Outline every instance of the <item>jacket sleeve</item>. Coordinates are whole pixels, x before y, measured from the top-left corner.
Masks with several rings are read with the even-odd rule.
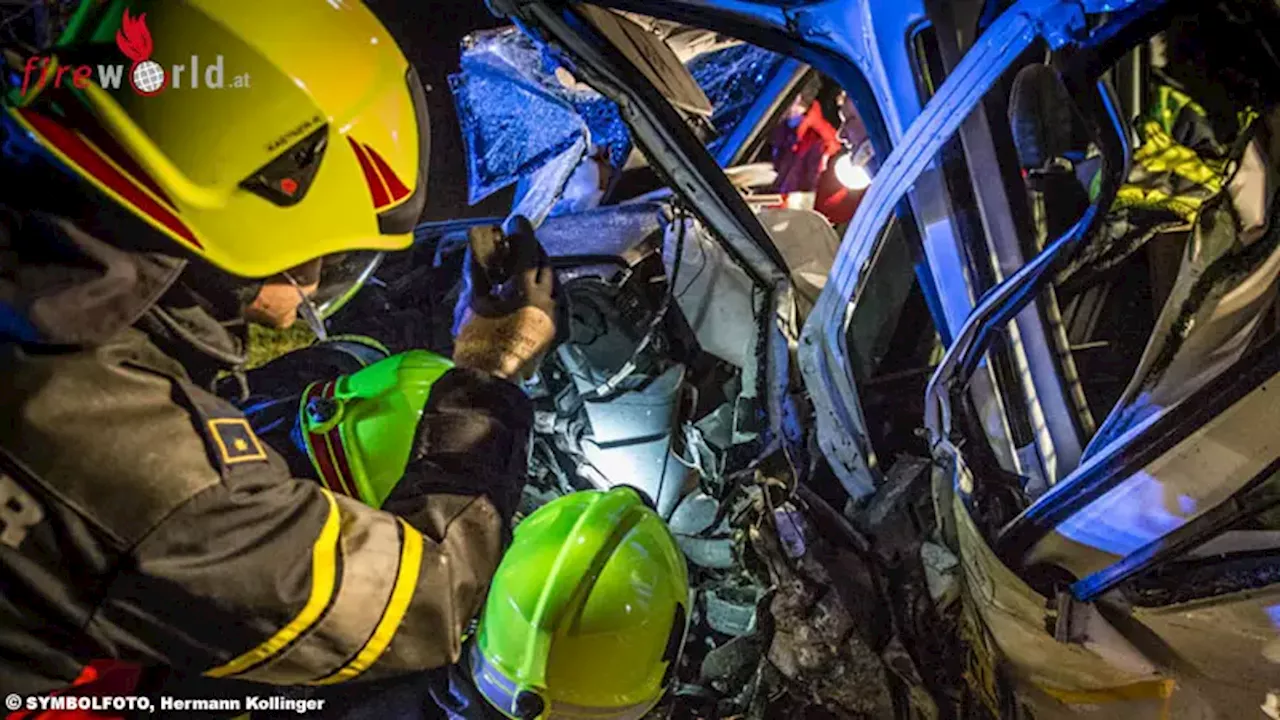
[[[463,634],[481,604],[500,557],[513,495],[518,498],[525,471],[525,449],[533,415],[529,402],[514,384],[464,371],[450,371],[434,390],[408,476],[381,512],[329,491],[316,482],[291,478],[282,459],[260,443],[234,407],[191,386],[183,386],[223,479],[190,498],[155,527],[134,549],[132,565],[118,575],[96,617],[101,631],[140,639],[150,655],[187,672],[277,684],[327,684],[435,668],[458,660]]]

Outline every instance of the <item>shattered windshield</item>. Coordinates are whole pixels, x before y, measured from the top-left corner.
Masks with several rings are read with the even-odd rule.
[[[554,166],[565,166],[558,184],[562,189],[573,169],[588,156],[596,157],[616,170],[624,167],[632,156],[633,142],[615,104],[576,78],[514,27],[469,36],[464,42],[460,71],[449,78],[460,120],[467,161],[470,203],[474,204],[500,190]],[[785,58],[755,46],[734,42],[705,49],[677,52],[713,106],[707,148],[715,152],[743,118]]]
[[[743,118],[783,60],[783,56],[753,45],[741,44],[720,49],[695,57],[687,63],[687,67],[711,101],[714,109],[711,121],[717,134],[706,145],[714,153]]]
[[[556,158],[575,149],[584,154],[590,141],[606,151],[611,161],[620,165],[631,151],[631,142],[615,105],[590,88],[572,80],[526,36],[513,27],[468,37],[464,44],[460,72],[450,77],[466,152],[470,192],[468,201],[473,204],[538,170]]]

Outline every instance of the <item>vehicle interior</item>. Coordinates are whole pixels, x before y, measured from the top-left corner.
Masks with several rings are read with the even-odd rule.
[[[691,80],[678,90],[663,86],[662,93],[761,219],[791,271],[798,298],[793,324],[799,326],[823,286],[834,251],[872,177],[875,157],[857,106],[836,82],[799,60],[714,32],[633,13],[617,13],[610,27],[630,27],[630,33],[615,31],[634,45],[637,31],[670,66],[661,74],[675,75],[675,62],[685,67]],[[615,220],[639,218],[643,203],[654,207],[672,197],[666,183],[640,152],[611,102],[592,91],[563,66],[546,73],[519,33],[502,30],[469,38],[455,89],[475,166],[484,169],[484,147],[507,147],[481,139],[487,130],[485,114],[471,109],[495,106],[487,90],[468,78],[469,63],[499,56],[522,80],[554,85],[589,130],[590,140],[582,161],[563,184],[543,226],[543,239],[562,266],[615,254],[635,241],[620,233],[601,235],[588,230]],[[876,261],[875,288],[857,309],[849,331],[858,353],[854,373],[864,387],[875,455],[891,459],[908,451],[925,454],[912,417],[919,417],[925,383],[941,349],[922,286],[915,280],[921,256],[905,242],[895,244]],[[445,222],[425,230],[434,237],[455,236],[457,228]],[[531,178],[518,180],[516,207],[530,194]],[[555,119],[571,130],[568,118],[532,112],[542,126]],[[493,191],[495,180],[473,176],[472,187]],[[710,237],[705,227],[692,228],[701,248]],[[706,315],[703,309],[684,309],[696,322]],[[597,245],[583,249],[583,235],[594,237]],[[721,356],[739,354],[738,350],[722,350]],[[710,340],[714,346],[738,340]]]
[[[684,22],[666,4],[488,1],[508,25],[467,35],[449,88],[459,119],[471,204],[512,192],[510,212],[530,217],[556,271],[563,307],[556,347],[524,388],[536,403],[528,475],[518,517],[574,491],[632,485],[652,502],[686,555],[694,597],[685,649],[659,718],[1025,717],[1005,695],[974,701],[956,689],[989,683],[977,656],[988,640],[961,610],[966,592],[1012,590],[1032,621],[1017,627],[1035,648],[1069,644],[1071,608],[1104,606],[1169,655],[1196,655],[1198,671],[1229,689],[1266,682],[1280,655],[1280,450],[1274,389],[1280,380],[1280,110],[1279,13],[1244,0],[1154,2],[1081,3],[1078,43],[1037,40],[1008,65],[891,208],[872,202],[933,99],[966,79],[958,71],[1011,2],[996,0],[830,3],[680,1]],[[502,217],[423,223],[412,250],[391,254],[318,334],[373,336],[394,352],[423,348],[449,353],[469,230]],[[1003,587],[957,548],[956,496]],[[845,67],[829,59],[837,31],[811,5],[872,37],[839,38],[866,56]],[[839,377],[820,385],[805,344],[838,345]],[[787,33],[730,22],[761,8],[778,11]],[[906,63],[896,60],[861,42],[905,45]],[[930,422],[937,395],[948,400],[947,424]],[[835,336],[810,333],[830,315]]]
[[[1188,299],[1182,288],[1191,273],[1230,263],[1226,247],[1202,266],[1186,251],[1195,231],[1195,214],[1206,199],[1227,186],[1237,200],[1242,229],[1238,251],[1261,240],[1270,212],[1266,191],[1273,168],[1265,152],[1270,145],[1267,121],[1243,127],[1234,120],[1250,111],[1238,102],[1204,111],[1177,78],[1180,69],[1168,59],[1169,40],[1162,34],[1136,51],[1135,66],[1125,69],[1142,75],[1136,110],[1136,167],[1111,212],[1104,236],[1060,271],[1052,286],[1054,297],[1042,299],[1050,313],[1061,315],[1065,344],[1064,363],[1073,363],[1086,403],[1079,409],[1083,433],[1102,425],[1101,438],[1090,438],[1095,449],[1122,432],[1108,416],[1117,412],[1117,420],[1137,398],[1130,387],[1137,375],[1154,371],[1141,361],[1148,348],[1155,350],[1168,326],[1186,324],[1197,307],[1177,307]],[[1092,172],[1089,142],[1076,112],[1053,112],[1073,107],[1061,84],[1040,65],[1019,70],[1011,91],[1009,115],[1039,240],[1060,236],[1087,208]],[[1274,291],[1269,251],[1257,248],[1255,261],[1234,260],[1256,268],[1256,277],[1236,277],[1233,287],[1214,289],[1207,283],[1188,291],[1199,299],[1240,288],[1252,296],[1240,299],[1250,310],[1234,329],[1245,334],[1237,352],[1213,358],[1204,353],[1187,373],[1217,375],[1248,345],[1264,341],[1275,332]],[[1225,342],[1237,334],[1226,330],[1217,337]],[[1176,394],[1161,404],[1177,402]]]
[[[996,299],[974,314],[980,340],[961,354],[965,384],[938,383],[960,418],[946,420],[952,434],[932,436],[959,445],[943,449],[968,465],[956,484],[971,519],[1001,567],[1011,569],[983,618],[1013,633],[1008,602],[1031,599],[1018,621],[1042,622],[1056,642],[1037,647],[1028,636],[1008,645],[1021,672],[1055,674],[1054,684],[1082,683],[1095,667],[1135,669],[1120,657],[1153,657],[1187,670],[1189,692],[1231,716],[1246,716],[1271,681],[1267,664],[1276,651],[1276,464],[1271,398],[1277,369],[1276,292],[1274,99],[1264,78],[1276,64],[1271,42],[1277,18],[1270,7],[1219,2],[1212,17],[1172,5],[1104,38],[1124,47],[1057,53],[1035,46],[1007,68],[975,112],[987,125],[957,132],[963,166],[946,184],[953,202],[973,202],[977,246],[990,251],[985,282],[974,293]],[[1102,116],[1073,67],[1103,59],[1115,114]],[[1100,168],[1111,124],[1126,141],[1122,164],[1112,142],[1110,166],[1126,169],[1110,190]],[[985,423],[983,373],[991,374],[1008,426]],[[1069,654],[1083,645],[1097,654],[1076,667]],[[1008,437],[1027,452],[1002,454],[1000,444]],[[976,183],[978,175],[1000,181],[1002,194]],[[930,60],[928,33],[921,33],[921,59]],[[1079,618],[1091,614],[1101,624],[1090,632]],[[1000,244],[1002,222],[1016,243]],[[955,67],[942,46],[940,68]],[[982,140],[992,139],[990,156],[984,157]],[[966,214],[951,214],[962,231]],[[1077,250],[1071,237],[1088,238]]]
[[[767,616],[777,623],[770,648],[786,637],[778,668],[797,703],[798,687],[821,688],[824,708],[873,708],[886,698],[845,692],[856,653],[809,640],[825,612],[877,642],[903,622],[892,606],[826,605],[823,587],[852,599],[860,592],[889,592],[902,607],[946,603],[957,591],[925,586],[923,570],[897,559],[886,591],[854,569],[840,582],[827,566],[781,571],[768,550],[741,540],[771,503],[743,478],[765,476],[750,460],[775,413],[765,413],[762,319],[780,319],[790,351],[820,295],[878,160],[863,147],[879,119],[865,92],[844,87],[798,59],[706,30],[641,15],[581,6],[582,18],[632,62],[666,102],[664,111],[701,144],[763,228],[795,291],[791,301],[769,307],[738,247],[685,201],[687,178],[671,179],[642,151],[607,85],[579,67],[550,70],[522,33],[502,30],[469,39],[453,89],[473,162],[472,193],[517,185],[513,210],[542,214],[539,236],[553,258],[570,305],[566,343],[549,359],[532,389],[539,411],[525,510],[574,489],[629,483],[646,488],[689,557],[698,598],[691,631],[698,641],[681,670],[680,702],[733,715],[747,699],[727,694],[759,665]],[[1277,165],[1272,116],[1253,112],[1270,97],[1255,79],[1252,95],[1221,96],[1202,69],[1270,66],[1205,38],[1239,36],[1252,20],[1228,14],[1216,28],[1188,25],[1177,17],[1107,60],[1132,163],[1089,243],[1056,266],[1025,308],[994,330],[967,380],[954,438],[982,483],[974,518],[1002,559],[1045,597],[1128,586],[1137,606],[1162,607],[1181,599],[1176,586],[1212,566],[1222,594],[1273,583],[1275,482],[1245,469],[1212,485],[1231,499],[1230,508],[1199,522],[1214,495],[1208,491],[1190,508],[1177,496],[1141,485],[1167,425],[1207,397],[1254,359],[1275,350],[1279,234],[1270,221]],[[867,445],[858,448],[880,484],[870,493],[850,493],[815,449],[788,459],[806,478],[778,518],[800,508],[826,539],[849,536],[849,519],[880,541],[898,539],[913,553],[947,551],[923,538],[932,532],[928,492],[930,445],[923,428],[930,380],[965,318],[948,304],[970,309],[1075,227],[1099,195],[1102,155],[1096,109],[1083,107],[1071,60],[1040,44],[1007,68],[975,113],[917,182],[913,213],[893,213],[859,271],[858,292],[844,312],[843,341]],[[422,298],[423,274],[456,279],[468,222],[424,225],[412,268],[343,312],[392,318],[384,310],[447,313],[453,297],[439,291]],[[919,102],[933,98],[964,53],[925,22],[910,32]],[[1099,494],[1094,483],[1128,491],[1124,513],[1105,503],[1075,520],[1095,534],[1054,548],[1040,541]],[[807,610],[781,618],[761,605],[790,571],[811,594],[789,598]],[[535,119],[543,132],[516,153],[505,143],[517,113]],[[844,156],[866,177],[834,179],[852,208],[820,200]],[[491,93],[510,93],[514,76],[525,97],[492,125],[479,108],[506,108]],[[1176,531],[1172,549],[1129,567],[1121,560]],[[916,494],[907,521],[880,525],[905,488]],[[936,254],[937,236],[951,237],[960,251],[950,262]],[[912,657],[947,657],[945,648],[912,647]],[[1178,430],[1186,453],[1198,452],[1191,430]],[[911,659],[921,674],[957,672]],[[929,13],[940,25],[952,11],[934,2]],[[1100,570],[1110,573],[1093,589],[1078,584]],[[819,163],[805,165],[805,131],[817,129],[807,141]],[[806,392],[795,374],[782,380],[793,394]],[[1257,388],[1236,377],[1240,398]],[[795,661],[808,651],[816,665]]]
[[[1115,72],[1130,73],[1134,164],[1106,218],[1100,235],[1067,263],[1037,300],[1056,338],[1062,380],[1077,400],[1077,422],[1085,447],[1082,462],[1193,394],[1273,337],[1276,331],[1275,284],[1280,261],[1271,224],[1276,165],[1270,116],[1259,117],[1243,99],[1220,97],[1198,72],[1215,50],[1204,47],[1203,29],[1175,25],[1136,49]],[[1042,64],[1018,69],[1011,85],[1008,115],[1038,247],[1067,230],[1086,209],[1097,168],[1094,149],[1076,111],[1060,80]]]
[[[1091,600],[1120,588],[1139,606],[1160,608],[1273,586],[1275,473],[1267,440],[1252,441],[1252,427],[1270,425],[1269,402],[1259,399],[1274,381],[1280,239],[1274,223],[1277,145],[1272,97],[1258,74],[1275,63],[1265,34],[1275,21],[1272,13],[1227,2],[1212,22],[1170,11],[1160,26],[1118,56],[1107,75],[1122,108],[1133,160],[1096,233],[1083,248],[1058,264],[1023,312],[1038,314],[1065,406],[1069,407],[1080,452],[1073,458],[1063,452],[1042,486],[1024,471],[1003,486],[1008,502],[988,506],[987,536],[1003,559],[1048,597],[1068,587],[1078,600]],[[1008,122],[991,125],[998,144],[1008,142],[1003,165],[1012,217],[1021,224],[1029,258],[1070,232],[1100,193],[1097,133],[1067,83],[1071,58],[1055,59],[1042,48],[1010,67],[988,100],[987,113]],[[1048,416],[1052,407],[1032,367],[1023,371],[1022,392],[1003,395],[1012,416],[1024,405]],[[981,425],[969,424],[962,432],[971,443],[964,454],[993,479],[1001,462],[989,449]],[[1003,342],[1033,346],[1021,322],[995,334],[987,359],[994,365]],[[1043,432],[1031,434],[1042,464],[1061,439],[1042,419]],[[1232,92],[1224,92],[1222,77],[1232,77]]]

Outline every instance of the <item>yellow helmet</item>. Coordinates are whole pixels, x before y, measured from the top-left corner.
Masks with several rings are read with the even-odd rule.
[[[395,41],[368,8],[354,0],[83,0],[60,41],[48,54],[10,60],[4,113],[55,162],[189,252],[236,276],[264,278],[325,255],[360,250],[379,251],[406,248],[425,203],[429,128],[423,87]]]

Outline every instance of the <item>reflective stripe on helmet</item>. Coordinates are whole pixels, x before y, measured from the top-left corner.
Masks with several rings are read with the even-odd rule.
[[[195,249],[203,249],[203,245],[188,226],[180,219],[175,211],[155,196],[164,197],[145,175],[136,178],[122,170],[102,152],[92,145],[83,135],[64,126],[50,116],[31,109],[20,109],[14,114],[24,128],[44,140],[44,147],[62,162],[80,168],[84,178],[115,201],[133,209],[155,228]]]
[[[414,350],[382,359],[354,373],[326,383],[315,383],[307,388],[300,403],[298,426],[303,443],[317,473],[328,488],[378,508],[390,495],[403,475],[431,387],[454,366],[451,361],[426,351]]]
[[[363,500],[352,475],[343,445],[339,427],[336,423],[322,431],[313,431],[304,417],[302,421],[303,436],[308,454],[325,485],[331,490],[359,500]],[[313,383],[304,392],[300,407],[300,413],[307,413],[316,401],[332,401],[337,381],[330,381],[326,383]]]
[[[514,720],[639,720],[654,706],[659,698],[649,702],[621,707],[591,707],[571,704],[559,701],[552,702],[545,712],[534,717],[522,717],[516,710],[518,697],[524,692],[537,692],[532,689],[518,687],[516,683],[502,674],[501,670],[487,660],[474,641],[470,646],[468,653],[471,677],[478,691],[491,705],[505,716]]]

